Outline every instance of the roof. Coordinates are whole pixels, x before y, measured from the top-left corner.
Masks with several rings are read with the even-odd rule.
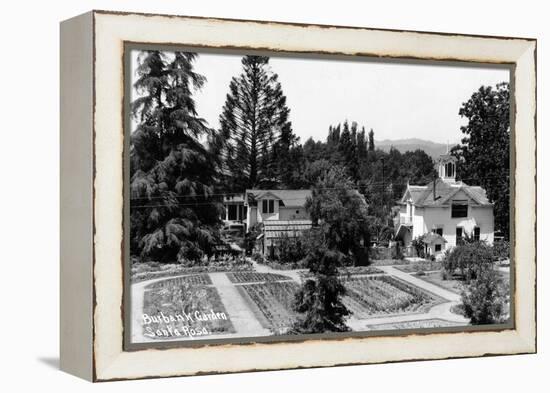
[[[277,220],[263,220],[265,237],[268,239],[273,238],[281,238],[285,234],[289,236],[289,237],[293,237],[302,232],[311,228],[312,226],[312,220],[293,220],[289,221]]]
[[[246,201],[247,205],[252,201],[263,199],[267,197],[271,199],[277,199],[282,201],[285,207],[301,207],[305,206],[307,198],[312,195],[311,190],[267,190],[253,189],[249,189],[245,191],[247,196]]]
[[[417,186],[409,185],[400,203],[405,203],[408,199],[409,194],[413,204],[420,207],[427,207],[447,206],[453,196],[462,191],[476,204],[482,206],[489,206],[493,205],[489,201],[483,188],[478,186],[470,186],[464,183],[460,182],[453,183],[444,181],[439,178],[425,186]],[[435,200],[434,197],[434,183],[435,185]]]
[[[436,242],[438,242],[447,243],[447,239],[446,241],[445,238],[438,234],[437,233],[429,232],[422,237],[422,241],[426,244],[432,244]]]
[[[225,194],[223,198],[224,203],[243,203],[244,201],[244,194]]]
[[[403,239],[403,237],[408,231],[409,233],[411,232],[411,228],[409,226],[403,225],[399,225],[399,226],[396,232],[395,238],[398,239]]]
[[[456,157],[448,153],[446,154],[444,154],[440,155],[437,161],[438,163],[442,162],[446,162],[450,161],[454,162],[458,161]]]

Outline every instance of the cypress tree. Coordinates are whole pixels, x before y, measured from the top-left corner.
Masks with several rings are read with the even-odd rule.
[[[211,155],[199,140],[210,133],[205,121],[198,117],[192,93],[203,86],[205,78],[192,70],[196,54],[183,52],[169,54],[159,51],[143,51],[138,58],[139,64],[136,71],[138,78],[134,85],[139,97],[131,103],[132,116],[139,122],[131,136],[130,147],[130,183],[131,253],[145,260],[154,260],[162,262],[173,262],[184,259],[195,259],[212,252],[217,240],[221,205],[214,197],[215,169]]]
[[[368,150],[370,151],[374,151],[375,149],[374,136],[374,132],[372,128],[370,129],[368,136]]]

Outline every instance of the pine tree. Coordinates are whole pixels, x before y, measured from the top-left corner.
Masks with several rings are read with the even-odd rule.
[[[261,56],[245,56],[242,60],[243,73],[232,79],[220,119],[220,138],[214,145],[217,146],[216,152],[222,157],[222,169],[226,176],[227,189],[241,191],[246,188],[261,187],[271,187],[280,182],[281,174],[286,180],[289,176],[289,156],[291,148],[297,143],[298,139],[293,133],[289,119],[289,110],[277,76],[269,66],[269,58]]]
[[[194,72],[193,63],[197,54],[182,52],[170,54],[159,51],[145,51],[140,53],[136,72],[138,77],[134,85],[139,97],[131,103],[132,115],[138,122],[138,126],[131,136],[130,149],[130,177],[131,253],[145,260],[154,260],[162,262],[172,262],[183,259],[195,259],[212,252],[217,239],[221,206],[214,198],[214,187],[215,169],[211,155],[203,146],[199,139],[210,132],[204,120],[198,117],[192,95],[193,91],[202,87],[205,81],[203,76]]]

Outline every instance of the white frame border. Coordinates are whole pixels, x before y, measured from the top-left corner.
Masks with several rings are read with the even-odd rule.
[[[94,172],[94,299],[93,380],[133,379],[138,378],[328,366],[536,352],[536,254],[535,250],[536,212],[536,40],[515,39],[293,24],[136,14],[126,14],[95,11],[93,15],[94,65],[94,144],[93,148]],[[516,169],[515,173],[515,205],[515,330],[382,337],[353,338],[244,345],[237,344],[123,352],[123,317],[121,312],[123,289],[122,251],[123,237],[123,96],[124,42],[271,50],[311,53],[357,54],[396,58],[409,58],[515,64],[515,131],[520,137],[515,140]]]

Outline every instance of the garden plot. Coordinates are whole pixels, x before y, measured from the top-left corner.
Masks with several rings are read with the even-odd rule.
[[[211,285],[212,282],[208,274],[196,274],[194,275],[188,275],[175,278],[171,279],[163,280],[149,285],[147,288],[151,289],[154,288],[160,288],[169,286],[171,287],[184,284],[197,285]]]
[[[185,338],[184,336],[204,335],[234,333],[235,331],[218,293],[214,287],[200,284],[209,282],[209,277],[205,275],[197,275],[183,277],[156,283],[147,286],[144,295],[143,312],[144,316],[143,335],[154,339]]]
[[[378,268],[370,266],[360,266],[358,267],[345,267],[339,269],[339,277],[342,279],[352,276],[368,275],[385,274],[385,272]],[[310,271],[306,270],[298,273],[301,278],[305,280],[306,279],[311,279],[314,275]]]
[[[357,319],[362,319],[382,315],[407,313],[416,313],[425,312],[439,301],[439,298],[403,281],[390,276],[376,276],[374,277],[352,277],[343,281],[347,289],[347,293],[343,300],[344,303]]]
[[[233,272],[231,273],[226,273],[227,276],[232,283],[242,283],[265,282],[272,282],[277,281],[292,280],[292,278],[284,275],[269,273],[245,272]]]
[[[295,321],[295,315],[292,309],[295,294],[299,287],[299,285],[292,281],[284,281],[282,282],[267,282],[259,284],[248,284],[237,286],[243,295],[249,302],[253,310],[263,327],[269,329],[275,334],[285,334]]]

